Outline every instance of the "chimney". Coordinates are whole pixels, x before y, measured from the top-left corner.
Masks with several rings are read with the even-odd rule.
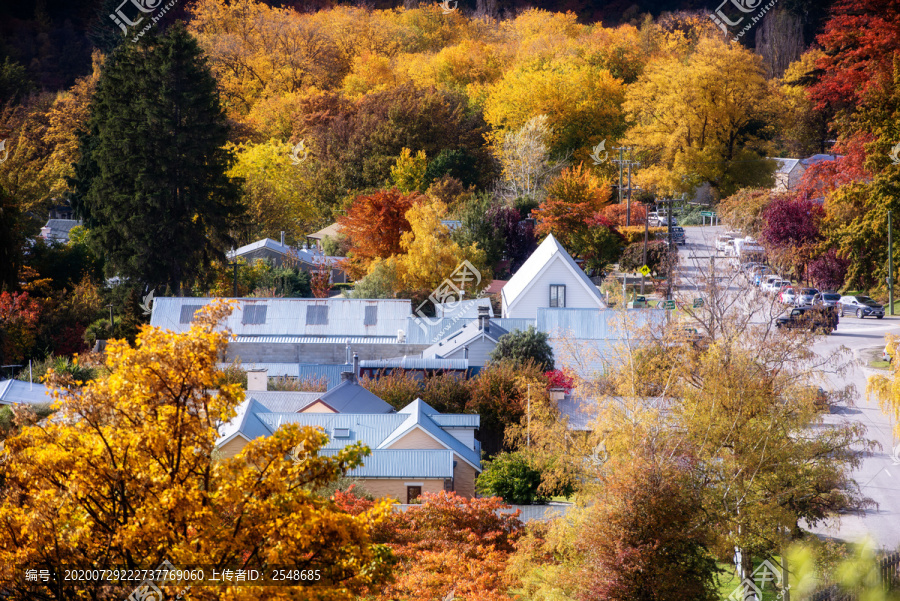
[[[262,369],[258,370],[251,370],[247,372],[247,391],[267,391],[268,384],[267,369]]]
[[[464,348],[464,358],[467,359],[469,358],[469,348],[470,347],[466,346]]]
[[[354,381],[359,375],[359,358],[357,353],[354,353],[353,356],[352,366]]]
[[[346,359],[345,363],[350,364],[352,360],[351,355],[351,351],[350,340],[348,337],[346,344]]]
[[[280,242],[283,247],[285,243],[285,232],[283,231],[281,231],[281,238]]]
[[[343,371],[345,372],[341,372],[341,382],[347,382],[345,381],[355,382],[355,380],[354,373],[350,371]]]
[[[479,330],[483,330],[487,331],[489,328],[489,322],[490,318],[489,315],[490,308],[487,306],[478,306],[478,324]]]

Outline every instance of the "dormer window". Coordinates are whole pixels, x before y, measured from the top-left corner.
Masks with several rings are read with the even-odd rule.
[[[562,308],[566,306],[566,285],[550,285],[550,293],[549,306]]]

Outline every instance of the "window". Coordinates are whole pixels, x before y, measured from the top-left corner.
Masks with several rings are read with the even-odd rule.
[[[306,325],[328,325],[328,305],[309,305],[307,309],[306,318]]]
[[[364,326],[373,326],[377,324],[377,306],[365,306]]]
[[[180,322],[182,324],[188,324],[192,323],[194,316],[196,312],[203,308],[203,305],[181,305]]]
[[[549,307],[566,307],[566,289],[565,285],[550,285],[550,298]]]
[[[267,308],[266,304],[245,304],[243,309],[242,324],[246,325],[251,324],[264,324],[266,320]]]
[[[333,438],[350,438],[350,428],[339,428],[335,427],[337,428],[333,428]]]
[[[407,486],[407,499],[406,503],[409,504],[415,503],[422,493],[422,486]]]

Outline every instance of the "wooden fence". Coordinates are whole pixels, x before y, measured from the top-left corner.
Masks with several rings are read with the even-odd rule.
[[[886,591],[893,591],[900,590],[900,551],[883,557],[880,562],[880,579],[882,588]],[[809,597],[807,601],[859,601],[861,597],[860,591],[849,591],[836,584],[831,584],[821,589]]]

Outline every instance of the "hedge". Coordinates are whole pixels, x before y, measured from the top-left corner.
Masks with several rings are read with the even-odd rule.
[[[643,242],[644,238],[644,232],[645,228],[642,224],[638,226],[621,226],[615,229],[624,236],[626,245],[638,242]],[[649,240],[664,238],[667,231],[667,227],[650,227],[648,236]]]

